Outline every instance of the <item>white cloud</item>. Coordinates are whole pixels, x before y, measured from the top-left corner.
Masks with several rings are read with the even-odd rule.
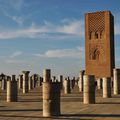
[[[80,20],[81,21],[75,21],[77,20],[70,22],[69,21],[67,25],[64,25],[60,27],[59,25],[58,30],[60,32],[68,33],[69,34],[73,34],[77,35],[84,36],[84,22]]]
[[[17,57],[22,55],[24,53],[21,51],[16,51],[14,52],[9,56],[8,57],[5,61],[5,63],[12,64],[21,64],[26,62],[23,60],[22,60],[18,59],[20,60],[16,59]]]
[[[23,18],[19,16],[15,16],[11,15],[7,12],[6,11],[5,9],[1,8],[1,9],[5,16],[9,18],[18,24],[21,25],[23,24],[24,20]]]
[[[23,52],[21,51],[17,51],[11,54],[13,55],[10,55],[10,58],[14,58],[23,54]]]
[[[76,47],[78,48],[67,49],[63,49],[49,50],[47,51],[43,54],[35,54],[33,55],[39,57],[54,58],[84,58],[84,48],[82,47]]]
[[[10,64],[19,64],[26,63],[26,61],[22,59],[16,58],[22,55],[24,53],[21,51],[16,51],[11,54],[12,55],[6,56],[4,58],[4,62]]]
[[[67,24],[59,25],[55,25],[51,23],[47,22],[44,24],[46,25],[38,26],[34,24],[30,25],[32,26],[26,29],[13,30],[9,30],[4,32],[0,32],[0,39],[6,39],[21,38],[47,38],[45,37],[50,38],[59,38],[64,37],[62,38],[71,37],[73,36],[74,37],[78,36],[76,37],[83,37],[84,35],[84,25],[82,21],[78,20],[73,20],[75,21],[68,22]]]

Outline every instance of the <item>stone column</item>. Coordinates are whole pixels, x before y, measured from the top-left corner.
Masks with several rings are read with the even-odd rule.
[[[38,87],[42,85],[41,84],[40,78],[41,79],[39,75],[37,73],[37,85]]]
[[[52,82],[56,82],[56,76],[52,76]]]
[[[99,78],[97,80],[97,87],[98,89],[102,89],[102,80],[103,79]]]
[[[60,82],[53,82],[52,85],[52,116],[59,116],[60,114]]]
[[[19,75],[18,82],[18,88],[21,89],[23,88],[23,75]]]
[[[12,75],[12,81],[10,77],[8,77],[7,84],[7,102],[17,102],[18,98],[18,93],[17,86],[17,82],[15,76],[16,75]]]
[[[33,88],[37,87],[36,86],[36,74],[33,74],[32,76]]]
[[[38,76],[39,75],[35,74],[35,86],[38,87]]]
[[[49,69],[45,69],[43,72],[43,82],[50,82],[51,80],[51,70]]]
[[[120,70],[120,69],[113,69],[113,93],[114,95],[118,95],[120,92],[120,79],[119,81],[120,77],[119,79],[119,73],[118,73]]]
[[[103,98],[110,98],[111,96],[111,78],[109,77],[104,77],[103,80]]]
[[[3,78],[2,81],[2,88],[0,89],[5,90],[6,90],[6,88],[7,82],[5,78]]]
[[[50,117],[52,115],[51,106],[52,108],[51,103],[52,105],[51,96],[51,82],[50,84],[51,77],[51,73],[50,69],[45,69],[43,72],[43,116],[46,117]]]
[[[32,90],[33,88],[33,84],[32,77],[29,77],[29,81],[28,82],[29,86],[29,90]]]
[[[2,90],[6,90],[7,82],[6,77],[2,72],[1,77],[1,88]]]
[[[74,89],[75,83],[75,77],[73,77],[73,79],[71,81],[71,89]]]
[[[39,75],[38,82],[38,86],[41,86],[43,81],[43,78],[40,76]]]
[[[36,83],[36,87],[38,87],[38,75],[36,73],[35,79]]]
[[[46,117],[54,116],[55,114],[55,116],[60,115],[60,84],[58,83],[52,83],[51,80],[51,73],[50,69],[45,69],[43,75],[43,116]]]
[[[12,78],[8,77],[7,82],[7,102],[11,102],[11,98],[12,96],[11,93],[12,95],[11,88],[11,79]]]
[[[17,102],[18,98],[18,88],[17,84],[16,77],[15,75],[12,75],[12,81],[11,79],[12,85],[12,101]]]
[[[63,80],[64,84],[64,93],[67,94],[71,93],[70,85],[70,81],[68,77],[68,80],[66,77],[64,81]]]
[[[28,93],[28,85],[29,75],[30,71],[22,71],[23,75],[23,93]]]
[[[0,90],[2,87],[2,79],[0,77]]]
[[[83,90],[83,96],[84,102],[83,100],[84,104],[94,104],[95,102],[95,79],[94,75],[84,75],[84,78],[83,87],[84,85]]]
[[[40,87],[42,85],[43,79],[44,78],[40,77]]]
[[[63,76],[61,75],[58,76],[58,80],[60,83],[61,89],[63,89]]]
[[[32,83],[33,88],[35,88],[35,80],[34,82],[35,78],[34,80],[34,75],[31,76],[32,81],[33,85]]]
[[[83,80],[84,70],[82,70],[81,72],[80,70],[79,77],[78,85],[79,87],[79,92],[82,92],[83,90]]]

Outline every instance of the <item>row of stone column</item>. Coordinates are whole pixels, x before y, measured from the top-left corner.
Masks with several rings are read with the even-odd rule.
[[[113,94],[116,95],[120,94],[120,69],[113,69],[113,78],[111,78],[111,82],[109,83],[108,81],[108,84],[111,84],[111,88],[113,88]],[[102,89],[105,87],[103,86],[102,86],[104,81],[106,80],[99,78],[97,80],[97,85],[98,89]],[[110,78],[109,77],[109,79],[110,79]]]
[[[18,81],[18,88],[23,89],[23,93],[27,93],[28,91],[29,90],[30,90],[36,87],[36,75],[34,75],[30,77],[29,78],[29,73],[26,73],[30,71],[23,71],[23,75],[20,75]],[[63,80],[63,76],[61,76],[63,75],[59,76],[58,81],[62,82],[61,83],[61,90],[64,86],[64,90],[66,94],[67,93],[67,89],[68,89],[68,93],[70,93],[71,89],[75,88],[74,87],[74,83],[75,84],[74,80],[69,80],[69,76],[68,78],[65,78],[65,80]],[[119,79],[120,74],[119,69],[114,69],[113,74],[113,93],[115,94],[119,94],[120,90],[120,79],[119,81],[120,77]],[[79,91],[82,92],[83,90],[83,76],[85,71],[84,70],[80,71],[80,73],[78,83]],[[7,79],[6,81],[6,77],[3,73],[1,76],[2,76],[2,80],[0,81],[0,85],[2,90],[6,89]],[[102,89],[102,81],[104,81],[100,78],[98,78],[97,81],[97,87],[98,89]],[[42,80],[41,76],[39,81],[38,79],[38,84],[39,84],[38,86],[42,85],[42,81],[41,78]],[[56,77],[54,75],[52,81],[55,81],[53,82],[57,81]],[[25,78],[23,81],[23,76],[28,76],[28,78]],[[23,86],[24,84],[24,88]]]
[[[17,102],[18,90],[18,84],[19,86],[19,87],[23,89],[23,93],[28,93],[28,90],[32,89],[30,87],[35,85],[33,83],[35,82],[31,83],[32,79],[30,82],[29,75],[29,71],[23,71],[23,75],[20,75],[19,78],[18,82],[15,75],[13,75],[10,77],[11,76],[7,76],[3,74],[2,73],[0,80],[1,78],[1,86],[2,90],[3,90],[7,89],[7,93],[6,98],[7,102]],[[5,87],[2,87],[3,86]]]
[[[23,71],[23,75],[19,75],[19,80],[18,78],[19,83],[18,81],[19,89],[23,89],[23,93],[28,93],[28,91],[33,89],[37,87],[37,86],[41,86],[42,84],[43,78],[36,74],[35,74],[30,77],[29,76],[29,71]]]
[[[60,115],[60,87],[56,85],[58,84],[55,79],[55,78],[54,76],[54,80],[51,81],[50,69],[49,71],[48,69],[44,71],[43,89],[43,116],[48,117],[56,115]],[[83,90],[84,95],[83,96],[84,102],[83,100],[84,104],[88,104],[95,103],[95,77],[92,75],[84,75],[83,77],[84,70],[82,74],[81,72],[82,78],[81,76],[81,80],[80,82],[84,85],[82,86],[81,87],[81,91]],[[75,79],[71,82],[72,81],[68,78],[70,77],[65,78],[65,79],[64,81],[62,76],[61,78],[63,82],[64,92],[66,94],[70,93],[72,88],[75,84]],[[107,94],[107,92],[104,93]],[[72,83],[72,87],[71,85]]]
[[[44,70],[44,75],[43,73],[44,78],[43,83],[43,116],[48,117],[56,115],[60,115],[60,92],[61,86],[60,82],[56,81],[57,82],[52,82],[51,79],[51,72],[48,68],[47,70]],[[18,89],[16,77],[15,75],[10,76],[12,77],[8,76],[7,76],[6,80],[7,82],[6,87],[7,85],[7,94],[6,99],[7,97],[7,102],[17,102],[18,98]],[[27,93],[29,88],[28,87],[29,75],[29,71],[23,71],[23,77],[19,79],[23,79],[23,85],[19,86],[20,87],[23,89],[23,93]],[[19,77],[21,77],[20,75]],[[19,82],[21,82],[20,80]]]
[[[95,77],[92,75],[84,75],[84,71],[82,71],[81,70],[79,79],[78,84],[80,93],[82,90],[83,92],[83,96],[84,102],[83,100],[84,104],[96,103],[95,102]],[[111,85],[112,81],[112,78],[108,77],[105,77],[97,79],[97,85],[98,89],[103,89],[103,98],[107,98],[111,97],[111,93],[112,83]],[[115,94],[119,94],[120,90],[120,69],[114,69],[113,72],[113,93]],[[70,80],[66,78],[64,81],[64,85],[65,93],[70,93]]]
[[[10,76],[12,77],[2,74],[0,76],[0,86],[2,90],[6,90],[7,88],[7,93],[6,98],[7,102],[16,102],[17,100],[17,92],[18,94],[17,87],[17,82],[15,76],[15,75]]]
[[[97,80],[94,82],[98,83],[96,84],[97,86],[96,85],[97,89],[104,89],[103,84],[105,87],[105,83],[104,85],[105,81],[104,83],[105,79],[111,79],[110,82],[111,83],[108,82],[107,84],[111,84],[111,88],[113,88],[113,94],[116,95],[120,93],[120,69],[113,69],[113,78],[103,78],[105,77],[101,78],[94,78]],[[82,92],[83,90],[83,77],[85,72],[83,69],[81,72],[80,70],[79,80],[78,81],[79,91]]]
[[[74,87],[76,83],[75,77],[72,77],[74,78],[70,80],[70,78],[68,77],[63,78],[63,75],[59,75],[57,80],[56,76],[52,76],[52,79],[49,81],[54,82],[59,82],[60,84],[60,89],[65,91],[63,92],[66,94],[72,93],[71,92],[71,90],[75,88]]]
[[[84,104],[90,104],[93,103],[91,104],[95,103],[95,79],[94,75],[84,75],[83,91],[83,93]],[[111,97],[111,78],[107,77],[103,77],[103,98],[107,98]]]
[[[17,80],[18,84],[17,82],[18,86],[18,88],[21,89],[23,89],[23,93],[28,93],[28,91],[33,89],[34,88],[38,86],[41,86],[42,84],[43,78],[39,76],[36,74],[35,74],[30,77],[29,76],[29,71],[22,71],[23,74],[21,76],[20,74]],[[0,77],[0,87],[2,90],[6,90],[7,86],[7,75],[1,74]]]
[[[92,75],[84,75],[84,85],[83,89],[84,87],[83,92],[84,104],[96,103],[95,102],[95,77]],[[103,79],[103,98],[107,98],[111,97],[111,78],[107,77],[109,78],[105,77]]]
[[[58,82],[52,82],[51,79],[50,69],[49,71],[48,69],[44,71],[43,89],[43,115],[44,117],[48,117],[56,115],[60,115],[60,83],[58,87]],[[82,72],[83,77],[80,79],[83,79],[82,83],[83,83],[82,89],[83,91],[83,103],[86,104],[94,104],[95,102],[95,79],[94,75],[83,75],[83,74]],[[103,96],[104,98],[111,97],[111,87],[109,86],[111,86],[110,82],[111,84],[111,79],[109,78],[105,78],[104,76],[103,81]],[[69,76],[67,79],[66,77],[63,83],[64,87],[64,89],[65,93],[67,94],[71,92],[70,81]]]
[[[44,78],[43,81],[43,116],[48,117],[56,115],[60,115],[60,96],[61,82],[55,81],[51,81],[51,72],[49,69],[45,69],[47,70],[44,70],[43,77]],[[83,89],[83,100],[84,104],[88,104],[95,103],[95,77],[92,75],[85,75],[83,70],[80,74],[81,75],[80,80],[82,80],[78,82],[78,86],[81,82],[82,83],[82,87],[80,84],[80,88],[81,92]],[[12,77],[7,76],[7,102],[13,102],[17,101],[17,82],[15,76],[16,75],[12,75]],[[103,98],[111,97],[111,78],[107,77],[103,77],[102,79],[103,87]],[[69,78],[70,77],[66,78],[65,79],[63,83],[64,83],[64,90],[66,94],[71,92],[71,89],[74,87],[75,83],[75,79],[71,82]],[[23,71],[23,93],[29,92],[28,91],[29,71]],[[117,71],[114,72],[117,74],[113,74],[117,76],[114,76],[115,78],[118,77],[117,73],[116,73]],[[61,81],[63,81],[63,77],[61,75],[60,80]],[[73,86],[70,86],[71,85]],[[118,90],[119,92],[119,89]]]

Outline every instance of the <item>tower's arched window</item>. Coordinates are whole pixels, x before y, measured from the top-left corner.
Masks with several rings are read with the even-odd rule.
[[[99,60],[100,52],[98,48],[93,48],[90,52],[90,60]]]
[[[89,35],[89,40],[91,40],[92,36],[92,32],[90,32]]]
[[[99,37],[99,32],[95,32],[95,39],[98,39]]]

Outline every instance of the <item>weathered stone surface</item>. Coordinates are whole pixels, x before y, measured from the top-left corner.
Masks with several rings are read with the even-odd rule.
[[[85,46],[86,70],[86,74],[89,75],[94,75],[98,77],[109,77],[113,76],[113,69],[115,66],[114,48],[114,18],[111,13],[110,11],[99,11],[101,12],[87,13],[85,16]]]
[[[86,104],[94,104],[95,102],[95,79],[94,75],[84,75],[84,82],[83,95],[83,100],[84,98],[83,103]]]
[[[69,78],[67,79],[66,77],[64,81],[63,80],[64,84],[63,82],[64,86],[64,93],[67,94],[71,93],[70,82]]]
[[[0,76],[1,80],[1,88],[2,90],[6,90],[7,82],[6,77],[7,76],[2,73]]]
[[[110,98],[111,96],[111,78],[109,77],[104,77],[103,80],[103,98]]]
[[[32,80],[32,86],[34,89],[37,85],[37,78],[38,78],[37,74],[34,74],[31,76]]]
[[[60,84],[62,90],[63,88],[63,75],[59,75],[58,77],[58,81],[59,81],[61,85]]]
[[[29,86],[28,84],[29,90],[31,90],[33,89],[33,82],[31,77],[30,76],[28,82]]]
[[[51,71],[47,69],[45,70],[44,71],[44,81],[46,82],[43,82],[43,116],[46,117],[56,116],[60,115],[60,83],[56,82],[51,82],[51,76],[50,78],[51,74]]]
[[[84,70],[81,70],[79,74],[79,78],[78,83],[79,91],[82,92],[83,90],[83,76],[85,72]]]
[[[120,69],[113,69],[113,94],[117,95],[118,94],[120,93]]]
[[[102,89],[102,79],[101,78],[97,78],[96,82],[97,80],[97,89]]]
[[[29,75],[30,71],[22,71],[23,73],[23,93],[28,93],[29,88],[28,85]]]
[[[18,80],[18,88],[21,89],[23,88],[23,75],[19,75]]]
[[[43,72],[43,82],[50,82],[51,78],[51,76],[50,69],[45,69]]]
[[[15,75],[12,75],[12,77],[11,78],[9,76],[7,80],[7,102],[17,102],[18,99],[17,81],[16,81],[16,78]],[[11,79],[12,78],[12,79]]]

